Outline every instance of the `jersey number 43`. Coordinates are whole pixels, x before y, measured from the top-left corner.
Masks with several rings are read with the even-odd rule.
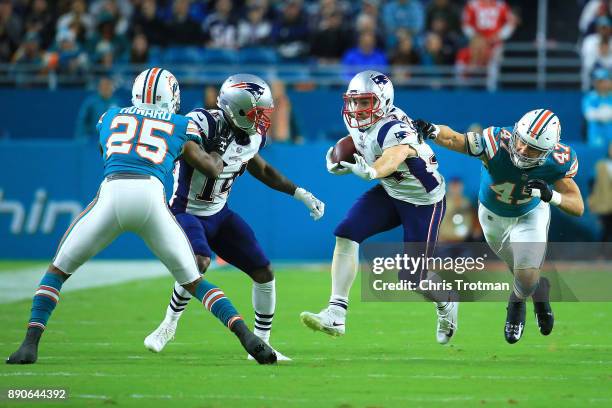
[[[109,137],[106,144],[106,159],[114,154],[129,154],[134,146],[136,145],[135,151],[139,156],[156,164],[162,163],[167,153],[168,149],[167,142],[163,137],[155,136],[154,132],[161,132],[167,134],[169,138],[174,130],[174,123],[146,118],[142,119],[129,115],[119,115],[114,117],[111,123],[110,129],[115,130],[123,125],[123,129],[112,133]],[[138,129],[140,129],[137,142],[134,145],[133,140],[136,136]]]

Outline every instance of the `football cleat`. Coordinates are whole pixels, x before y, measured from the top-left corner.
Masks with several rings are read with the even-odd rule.
[[[313,330],[322,332],[335,337],[341,336],[345,334],[345,322],[346,318],[335,312],[328,307],[317,314],[309,312],[301,312],[300,317],[302,323]]]
[[[534,302],[534,310],[537,324],[541,334],[547,336],[552,332],[554,324],[554,316],[549,302]]]
[[[438,344],[447,344],[455,333],[458,327],[458,312],[459,302],[448,302],[448,306],[441,310],[436,306],[438,316],[436,336]]]
[[[253,357],[259,364],[275,364],[277,360],[277,356],[274,350],[257,336],[248,330],[243,330],[238,336],[242,345],[249,355]]]
[[[275,349],[270,346],[276,355],[276,358],[277,362],[284,361],[292,361],[292,359],[286,356],[279,352]],[[248,360],[255,360],[255,358],[249,354],[247,357]]]
[[[546,277],[541,277],[536,292],[533,297],[534,311],[538,327],[542,335],[549,335],[552,331],[554,324],[554,316],[549,301],[550,283]]]
[[[6,361],[7,364],[34,364],[37,360],[38,346],[43,330],[43,329],[36,327],[29,327],[24,340],[17,351],[11,354]]]
[[[526,316],[526,307],[525,302],[509,302],[507,308],[507,316],[504,331],[505,338],[508,343],[513,344],[520,340],[524,331]]]
[[[167,344],[169,342],[174,339],[176,328],[176,324],[167,323],[163,321],[158,328],[145,338],[144,343],[145,347],[149,350],[153,352],[158,353],[162,351]]]

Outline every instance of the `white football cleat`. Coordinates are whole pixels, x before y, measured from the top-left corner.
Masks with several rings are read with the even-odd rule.
[[[176,324],[167,323],[163,321],[158,328],[145,338],[144,343],[145,347],[151,351],[157,353],[161,352],[169,341],[173,340],[176,329]]]
[[[292,361],[292,359],[284,355],[271,346],[270,345],[270,344],[266,342],[274,351],[276,355],[277,359],[276,361],[278,362],[285,361]],[[247,357],[248,360],[255,360],[254,357],[248,354]]]
[[[335,312],[328,307],[317,314],[309,312],[303,312],[300,314],[300,318],[303,324],[316,331],[320,331],[332,336],[337,337],[345,334],[345,323],[346,317],[339,314],[340,313]]]
[[[436,307],[438,316],[436,337],[439,344],[447,344],[455,333],[458,327],[458,312],[459,302],[449,302],[448,306],[443,311]]]

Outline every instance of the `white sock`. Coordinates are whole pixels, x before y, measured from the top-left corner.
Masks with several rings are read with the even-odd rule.
[[[332,295],[330,298],[330,308],[335,310],[344,316],[348,307],[348,300],[350,289],[354,281],[357,274],[358,264],[358,256],[359,244],[346,238],[336,237],[336,243],[333,256],[331,269],[332,281]]]
[[[176,324],[180,318],[192,296],[189,292],[180,285],[175,282],[173,291],[169,305],[168,304],[165,320],[166,323]]]
[[[275,309],[276,294],[275,289],[275,280],[273,279],[272,281],[264,283],[253,282],[252,295],[252,301],[255,314],[254,334],[263,340],[268,344],[269,341]]]

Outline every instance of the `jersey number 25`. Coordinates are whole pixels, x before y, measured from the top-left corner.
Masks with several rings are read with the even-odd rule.
[[[133,141],[139,127],[140,129],[135,151],[139,156],[156,164],[162,163],[166,155],[168,148],[166,140],[161,137],[152,135],[154,131],[161,132],[171,136],[174,129],[174,124],[168,122],[145,118],[140,120],[137,117],[128,115],[120,115],[113,118],[110,129],[114,130],[121,126],[124,126],[123,131],[113,132],[109,137],[106,144],[106,159],[115,154],[129,154],[134,145]]]

